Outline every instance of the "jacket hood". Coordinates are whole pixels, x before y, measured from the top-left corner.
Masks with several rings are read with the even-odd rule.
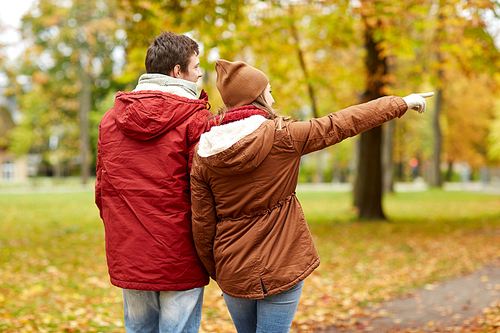
[[[202,162],[210,169],[219,174],[240,173],[245,173],[257,168],[268,155],[273,145],[274,137],[274,121],[268,120],[264,117],[259,115],[255,115],[250,117],[223,125],[212,127],[210,131],[201,135],[197,153],[200,157]]]
[[[208,96],[203,90],[199,99],[192,99],[161,91],[145,90],[143,91],[121,92],[117,93],[114,104],[115,120],[118,127],[124,134],[138,140],[149,140],[167,132],[173,129],[190,117],[196,112],[207,107],[208,101]]]

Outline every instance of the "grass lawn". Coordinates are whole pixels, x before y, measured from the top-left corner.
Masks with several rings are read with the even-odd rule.
[[[366,306],[408,293],[415,288],[465,273],[497,260],[500,255],[500,196],[431,190],[419,193],[401,193],[385,196],[384,207],[390,222],[358,222],[351,206],[351,194],[323,192],[302,192],[298,194],[322,261],[320,268],[305,280],[304,290],[295,319],[293,330],[301,331],[329,325],[349,326],[359,317],[367,315]],[[103,227],[93,200],[93,192],[78,193],[30,194],[0,194],[0,332],[123,332],[121,290],[110,285],[105,260]],[[234,328],[216,284],[212,282],[206,289],[201,332],[233,332]]]

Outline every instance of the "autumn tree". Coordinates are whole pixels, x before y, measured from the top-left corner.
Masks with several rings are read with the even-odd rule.
[[[488,33],[484,16],[489,13],[495,16],[495,11],[500,8],[499,1],[470,1],[464,2],[456,0],[440,0],[429,5],[429,13],[433,13],[432,9],[435,8],[434,15],[429,15],[430,38],[426,44],[429,48],[425,47],[432,56],[430,66],[433,70],[431,81],[436,86],[435,107],[433,115],[434,149],[430,184],[438,187],[442,185],[441,166],[443,147],[442,120],[448,117],[453,124],[455,118],[460,118],[459,113],[466,112],[463,107],[451,111],[450,105],[461,96],[446,95],[447,86],[452,85],[458,72],[461,78],[468,79],[478,78],[481,73],[495,74],[498,70],[499,62],[499,51],[495,46],[492,38]],[[496,84],[490,84],[487,89],[491,92],[495,92],[498,88]],[[444,114],[445,109],[450,111]],[[449,79],[454,76],[454,80]]]
[[[366,71],[365,89],[361,101],[366,102],[392,93],[396,90],[395,71],[398,57],[414,47],[411,32],[415,30],[415,26],[422,21],[420,4],[414,3],[387,1],[361,1],[357,12],[360,17],[360,23],[364,36],[365,61]],[[366,219],[386,219],[382,205],[383,183],[382,156],[382,140],[383,136],[382,125],[360,134],[356,176],[354,191],[354,204],[359,210],[359,217]],[[393,129],[391,131],[385,140],[391,140]],[[401,35],[409,37],[401,39]],[[392,159],[390,154],[388,159]],[[389,167],[388,162],[385,167]]]
[[[449,76],[450,81],[444,91],[444,98],[448,99],[443,112],[445,115],[443,130],[444,134],[443,149],[445,153],[446,160],[450,166],[456,161],[466,161],[473,169],[478,170],[478,168],[487,164],[488,160],[488,147],[489,143],[487,139],[490,135],[491,130],[490,125],[495,119],[495,105],[497,97],[493,94],[489,92],[491,88],[497,85],[492,77],[488,75],[480,75],[473,77],[456,77],[457,73],[450,73]]]
[[[79,133],[84,133],[87,110],[96,109],[96,101],[110,96],[117,87],[112,77],[115,50],[124,47],[127,67],[118,81],[131,88],[144,71],[144,56],[152,38],[165,30],[188,34],[200,43],[202,66],[205,70],[203,83],[215,105],[221,104],[214,84],[213,63],[220,57],[232,60],[243,60],[263,70],[271,79],[278,107],[288,114],[302,118],[322,116],[353,104],[389,94],[407,94],[427,81],[426,73],[436,68],[435,48],[426,45],[435,45],[438,7],[436,3],[416,1],[315,1],[293,2],[271,1],[174,1],[149,2],[124,0],[116,2],[74,1],[71,7],[59,7],[49,0],[39,2],[38,12],[26,19],[24,28],[26,36],[35,39],[35,45],[27,55],[26,73],[32,75],[34,91],[44,94],[43,127],[34,122],[25,126],[25,133],[38,137],[38,150],[54,156],[49,144],[50,138],[59,137],[57,151],[64,147],[69,160],[75,150],[87,150],[69,142]],[[360,210],[360,218],[385,218],[381,203],[382,169],[380,159],[382,127],[362,134],[359,140],[363,152],[359,157],[355,201]],[[440,46],[444,55],[449,54],[455,40],[450,38]],[[457,17],[457,23],[481,22],[447,13],[448,17]],[[27,106],[36,107],[28,101],[37,99],[34,92],[23,97]],[[459,12],[464,3],[456,1],[447,10]],[[443,32],[445,38],[460,31],[447,28]],[[402,126],[395,133],[411,130],[409,126]],[[465,29],[465,36],[474,29]],[[76,124],[84,124],[81,131]],[[480,17],[473,12],[470,17]],[[85,137],[79,142],[89,142]],[[416,76],[420,81],[411,82]]]
[[[244,13],[245,3],[236,0],[216,1],[179,1],[175,0],[169,1],[151,2],[123,0],[119,2],[119,6],[124,15],[128,45],[126,49],[128,62],[125,71],[125,75],[120,79],[124,82],[136,82],[140,74],[145,73],[144,62],[147,49],[153,39],[163,31],[186,34],[198,41],[200,45],[200,56],[201,68],[205,70],[204,75],[204,82],[208,83],[215,62],[221,54],[227,54],[230,59],[235,58],[235,54],[245,47],[235,36],[237,29],[244,29],[246,20]],[[210,96],[211,89],[215,89],[215,85],[204,85]]]
[[[495,119],[490,125],[490,130],[488,138],[488,144],[489,142],[488,151],[488,159],[491,161],[496,161],[496,162],[500,161],[500,101],[497,99],[494,111],[495,115]],[[498,82],[500,82],[497,77]]]
[[[35,9],[23,18],[22,31],[24,38],[31,40],[33,44],[24,56],[23,73],[31,77],[32,90],[25,94],[18,94],[24,115],[22,124],[13,133],[13,150],[20,154],[29,152],[39,154],[43,157],[46,164],[56,166],[56,174],[61,172],[61,165],[77,161],[81,169],[82,183],[86,183],[90,174],[91,149],[89,145],[89,130],[88,113],[94,106],[95,101],[113,85],[113,75],[114,65],[120,61],[114,52],[125,43],[124,34],[120,34],[119,20],[115,18],[116,13],[116,1],[80,0],[64,3],[52,0],[40,0]]]
[[[8,136],[9,131],[15,126],[15,124],[12,118],[12,103],[7,102],[11,98],[17,84],[7,56],[6,48],[10,46],[8,43],[0,42],[0,94],[3,94],[0,97],[0,152],[4,151],[8,146],[9,141]],[[0,20],[0,34],[7,32],[10,28]]]
[[[486,1],[466,2],[441,0],[435,3],[422,2],[398,3],[391,1],[361,1],[359,8],[361,19],[365,28],[365,46],[367,50],[367,61],[368,75],[366,95],[372,98],[383,95],[392,89],[390,84],[393,74],[388,68],[388,63],[394,55],[396,66],[400,64],[401,55],[405,47],[414,51],[417,55],[416,59],[425,66],[430,63],[432,82],[437,83],[436,109],[434,113],[434,156],[441,157],[441,137],[439,125],[440,119],[439,113],[444,103],[443,92],[447,70],[459,69],[465,76],[470,76],[485,70],[490,71],[496,68],[498,51],[493,45],[491,37],[487,34],[482,16],[485,10],[491,10],[499,4],[495,1]],[[379,154],[377,150],[380,134],[380,129],[374,129],[361,135],[360,144],[360,157],[358,161],[358,173],[355,190],[355,204],[360,210],[360,217],[377,218],[385,218],[379,202],[380,195],[378,188],[380,183],[378,158]],[[426,78],[428,74],[421,69],[416,75]],[[374,157],[363,159],[368,154],[375,152]],[[405,38],[401,38],[401,34],[413,43],[405,43]],[[463,45],[467,45],[471,48],[464,52]],[[363,176],[372,183],[364,182]],[[395,28],[398,32],[398,36],[394,35]],[[434,30],[429,34],[428,27]],[[435,160],[434,164],[439,166],[439,162]],[[371,149],[362,148],[369,145]],[[430,34],[431,42],[427,39]],[[420,44],[420,48],[415,48]]]

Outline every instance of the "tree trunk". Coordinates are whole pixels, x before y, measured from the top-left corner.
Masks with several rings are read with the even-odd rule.
[[[385,219],[385,215],[382,208],[382,162],[381,157],[382,127],[380,126],[360,134],[358,155],[357,174],[354,189],[354,205],[359,209],[359,218],[366,219]],[[380,42],[374,39],[374,29],[368,25],[365,17],[365,47],[367,52],[366,56],[367,76],[367,88],[363,97],[363,103],[385,95],[385,78],[388,73],[387,58],[382,53],[384,49]]]
[[[383,192],[386,193],[394,193],[394,179],[393,175],[394,171],[393,154],[393,137],[394,133],[395,125],[394,121],[389,121],[387,125],[383,132],[382,149],[382,156],[383,188]]]
[[[433,153],[433,162],[432,166],[433,170],[431,174],[432,176],[431,185],[435,187],[442,187],[442,180],[440,166],[441,162],[442,140],[442,135],[439,122],[439,117],[441,112],[443,97],[443,93],[441,87],[437,91],[435,99],[435,111],[433,117],[434,146]]]
[[[453,171],[453,161],[448,159],[447,164],[448,165],[446,174],[445,181],[450,182],[452,181]]]
[[[443,101],[444,74],[443,69],[443,56],[439,48],[441,44],[442,35],[444,30],[445,24],[444,9],[446,4],[446,0],[439,0],[439,7],[438,24],[436,34],[437,38],[436,43],[438,45],[438,49],[436,55],[438,66],[437,76],[438,80],[438,87],[435,98],[435,108],[433,116],[433,130],[434,138],[431,179],[430,184],[435,187],[442,187],[442,180],[440,166],[441,162],[442,140],[441,128],[439,122]]]
[[[359,161],[357,172],[355,191],[355,195],[358,205],[360,219],[385,219],[385,215],[382,208],[382,174],[381,151],[382,127],[379,126],[363,133],[360,138]]]
[[[84,69],[80,72],[82,73],[81,78],[82,87],[80,93],[80,147],[81,169],[81,181],[83,185],[87,184],[90,174],[89,145],[89,123],[88,116],[91,106],[92,90],[91,84],[92,84],[90,75]]]

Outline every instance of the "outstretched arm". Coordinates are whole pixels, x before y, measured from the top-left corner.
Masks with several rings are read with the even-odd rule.
[[[395,118],[403,116],[408,109],[415,109],[422,113],[425,109],[425,101],[424,97],[430,97],[433,93],[426,94],[413,94],[404,98],[393,96],[389,96],[376,99],[366,103],[355,105],[339,111],[331,113],[325,117],[313,119],[306,122],[299,122],[291,123],[288,128],[296,149],[300,155],[304,155],[330,146],[382,124]]]

